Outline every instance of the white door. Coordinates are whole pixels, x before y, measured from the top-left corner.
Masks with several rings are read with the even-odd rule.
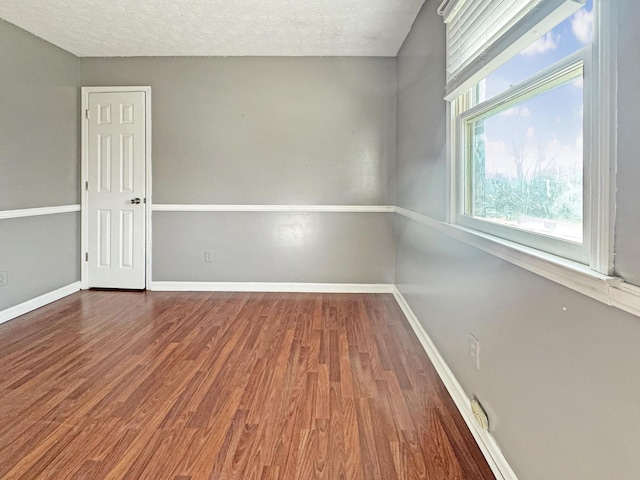
[[[128,289],[145,289],[145,235],[146,201],[145,197],[146,129],[146,92],[134,91],[133,92],[89,93],[87,118],[88,124],[87,151],[88,155],[87,176],[87,238],[88,242],[87,263],[88,287]]]

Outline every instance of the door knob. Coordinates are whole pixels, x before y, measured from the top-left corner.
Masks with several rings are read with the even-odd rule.
[[[139,198],[133,198],[135,199],[131,199],[130,203],[133,204],[139,204],[141,203],[141,199]]]

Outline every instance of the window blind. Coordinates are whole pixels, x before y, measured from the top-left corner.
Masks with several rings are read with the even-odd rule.
[[[523,49],[541,35],[581,7],[585,0],[447,0],[440,6],[439,12],[444,18],[446,24],[447,58],[447,98],[460,94],[489,73],[513,55]]]

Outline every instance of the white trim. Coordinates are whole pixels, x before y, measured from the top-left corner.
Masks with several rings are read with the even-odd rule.
[[[454,200],[454,195],[458,195],[457,182],[457,167],[456,162],[450,160],[457,158],[457,147],[456,142],[450,140],[454,138],[456,130],[457,115],[453,113],[460,103],[456,102],[446,102],[446,122],[445,137],[446,141],[445,150],[446,165],[445,180],[446,204],[445,218],[447,222],[451,223],[455,221],[456,217],[456,209],[457,201]]]
[[[591,203],[592,229],[590,238],[592,251],[591,267],[599,272],[613,274],[615,207],[615,176],[612,172],[617,155],[617,37],[615,33],[616,1],[595,1],[594,6],[595,19],[598,24],[594,29],[593,50],[593,59],[596,67],[592,73],[591,123],[595,133],[592,135],[591,168]]]
[[[558,86],[563,85],[583,75],[584,64],[589,48],[585,47],[568,56],[497,95],[479,103],[461,113],[459,116],[463,123],[480,120],[494,115],[507,109],[512,106],[530,99],[543,92],[548,91]]]
[[[610,295],[611,305],[621,309],[636,316],[640,316],[640,287],[622,282],[620,285],[614,288],[610,289]]]
[[[145,253],[146,257],[145,278],[145,286],[147,289],[152,280],[152,199],[152,101],[152,94],[151,87],[144,87],[145,94],[145,104],[146,126],[145,137],[146,143],[145,184],[145,200],[146,204],[145,213],[146,217],[145,232]]]
[[[613,306],[640,317],[640,287],[625,283],[622,278],[601,274],[582,264],[572,261],[506,240],[453,224],[446,223],[400,207],[396,207],[396,213],[425,226],[504,260],[608,305]]]
[[[145,260],[146,264],[145,271],[145,288],[148,288],[152,274],[152,266],[151,262],[152,256],[151,214],[152,204],[152,174],[151,170],[152,160],[152,141],[151,137],[152,131],[151,122],[152,118],[151,109],[151,86],[125,86],[121,87],[105,86],[81,87],[81,202],[81,265],[81,289],[89,289],[88,274],[88,265],[85,259],[85,254],[88,250],[88,218],[87,197],[88,193],[84,187],[88,179],[88,122],[85,113],[89,106],[89,93],[127,92],[145,92],[146,137],[145,182]]]
[[[443,0],[437,10],[437,15],[442,16],[445,24],[450,22],[451,18],[456,14],[466,1],[467,0]]]
[[[193,204],[189,205],[181,204],[156,204],[151,206],[153,211],[194,212],[315,212],[338,213],[392,213],[396,210],[394,206],[372,205],[247,205],[203,204]]]
[[[81,289],[88,289],[88,267],[85,256],[88,251],[88,208],[86,185],[88,181],[88,122],[86,116],[86,112],[89,108],[89,91],[86,91],[84,87],[81,87],[81,108],[80,112],[81,130],[81,180],[80,184],[81,198],[81,236],[80,241],[81,245],[80,254]]]
[[[395,288],[393,284],[351,284],[329,283],[296,283],[274,282],[188,282],[154,281],[147,287],[154,291],[179,291],[244,292],[294,292],[317,293],[393,293]]]
[[[75,282],[71,284],[22,303],[4,310],[0,311],[0,324],[30,312],[48,304],[63,298],[80,290],[80,282]]]
[[[44,207],[8,210],[0,210],[0,220],[18,218],[56,214],[68,213],[73,212],[77,212],[81,210],[81,207],[79,204],[69,205],[49,207]]]
[[[492,471],[498,480],[518,480],[516,475],[504,456],[495,439],[490,433],[479,428],[475,421],[470,405],[470,400],[451,370],[403,296],[398,289],[394,288],[393,294],[398,304],[402,310],[450,395],[474,438]]]

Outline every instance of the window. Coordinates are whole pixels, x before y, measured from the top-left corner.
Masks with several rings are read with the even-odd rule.
[[[603,273],[609,270],[607,261],[594,265],[594,250],[603,247],[594,240],[601,222],[595,221],[604,207],[596,204],[604,195],[596,189],[604,183],[596,181],[598,156],[592,154],[596,146],[594,139],[598,125],[592,121],[596,107],[593,101],[598,83],[592,71],[595,55],[593,44],[594,0],[504,0],[497,2],[482,0],[455,0],[444,3],[441,9],[447,23],[447,98],[451,103],[451,199],[450,222],[589,265]]]

